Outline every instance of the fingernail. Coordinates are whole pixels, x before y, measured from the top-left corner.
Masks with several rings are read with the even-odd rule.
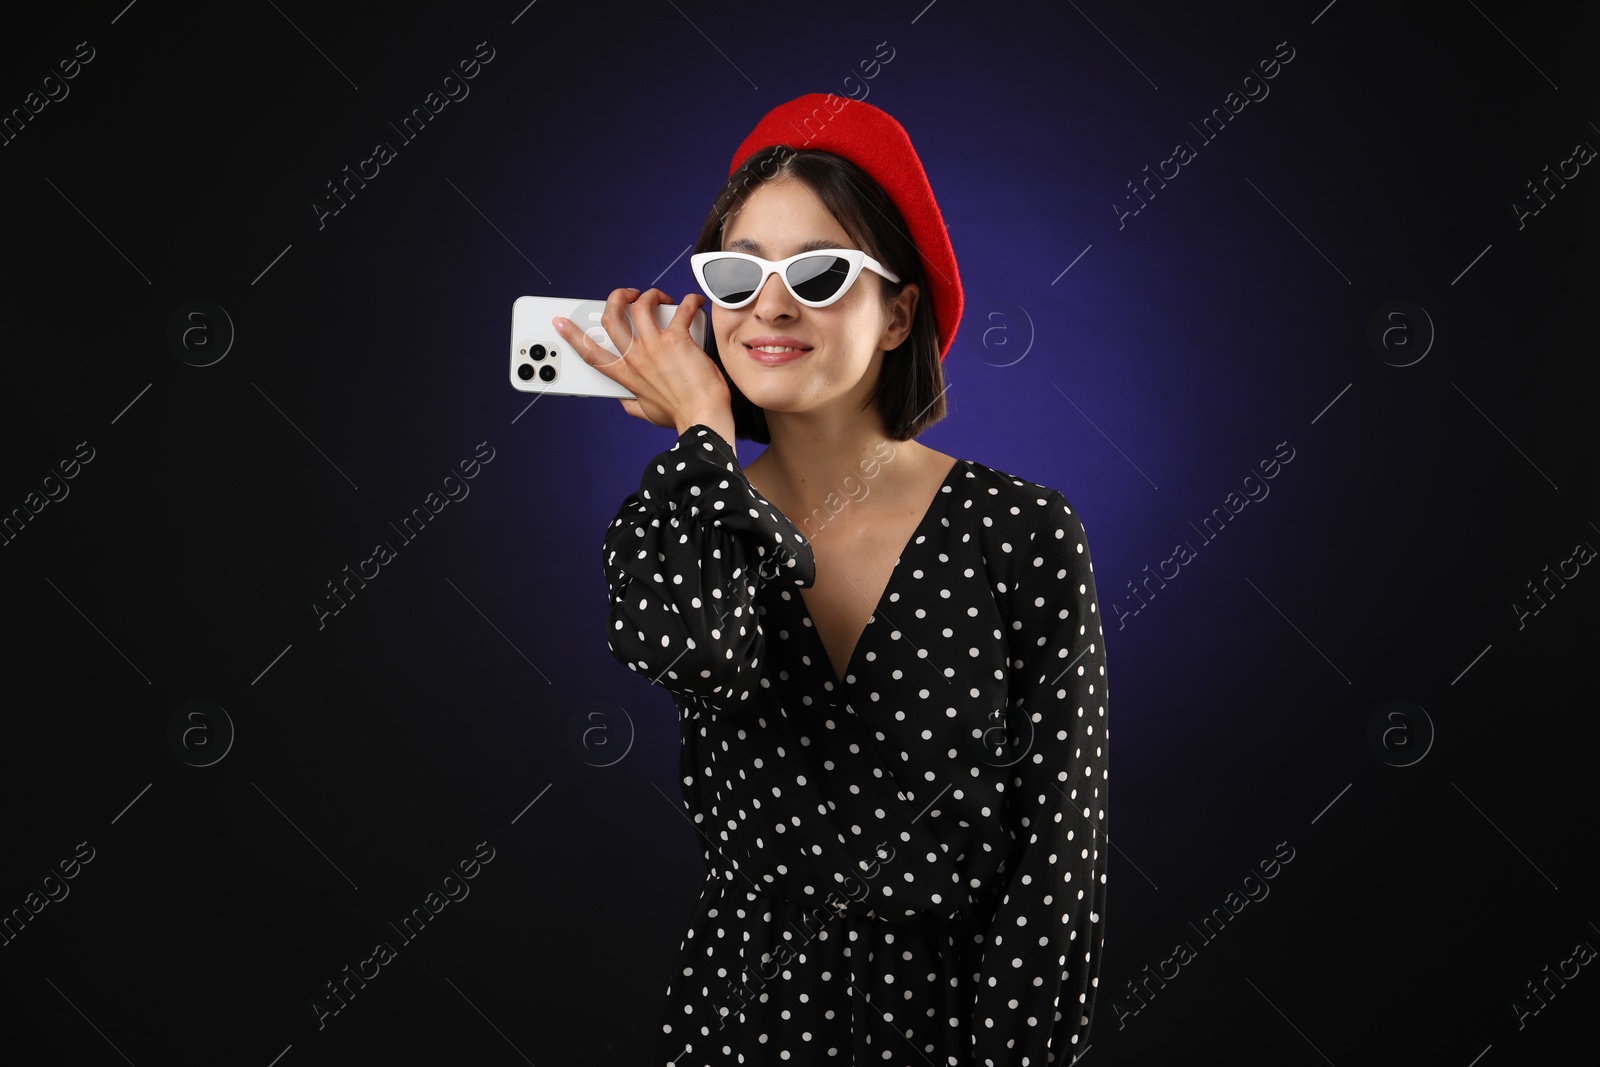
[[[568,324],[568,320],[560,316],[555,316],[552,321],[557,330],[563,330]]]

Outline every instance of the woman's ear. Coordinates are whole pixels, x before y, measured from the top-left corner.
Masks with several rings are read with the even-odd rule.
[[[913,283],[907,283],[888,308],[888,320],[878,346],[885,351],[897,348],[906,340],[911,331],[920,294],[919,287]]]

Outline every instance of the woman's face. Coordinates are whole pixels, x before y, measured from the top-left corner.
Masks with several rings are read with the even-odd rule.
[[[825,308],[811,308],[796,301],[776,273],[767,276],[755,301],[735,311],[711,305],[712,325],[722,363],[731,379],[752,403],[768,412],[809,412],[835,407],[852,419],[873,412],[870,400],[878,379],[884,350],[898,346],[908,334],[918,291],[910,284],[888,309],[881,301],[879,276],[864,268],[844,296]],[[744,251],[776,262],[811,246],[850,248],[859,247],[809,188],[797,180],[778,177],[761,185],[745,198],[742,208],[724,225],[721,251]],[[801,348],[799,353],[761,353],[758,348]]]

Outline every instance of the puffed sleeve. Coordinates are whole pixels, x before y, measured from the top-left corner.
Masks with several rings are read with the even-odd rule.
[[[1107,685],[1104,641],[1087,541],[1080,521],[1058,490],[1038,499],[1029,543],[1013,545],[1012,587],[1008,592],[1011,714],[1016,756],[1003,806],[1015,850],[1004,871],[1005,889],[985,939],[973,1020],[976,1064],[1040,1066],[1069,1063],[1085,1049],[1096,996],[1103,938],[1107,863]]]
[[[609,594],[608,643],[613,656],[633,671],[714,711],[735,710],[750,697],[762,669],[764,637],[754,601],[760,583],[771,580],[809,588],[816,578],[812,547],[789,520],[754,489],[738,465],[733,449],[716,431],[698,423],[685,430],[671,447],[648,462],[637,491],[628,497],[606,533],[603,558]]]

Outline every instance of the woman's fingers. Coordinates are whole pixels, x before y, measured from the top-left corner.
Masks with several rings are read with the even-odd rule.
[[[663,291],[657,288],[653,288],[643,293],[640,293],[634,302],[632,313],[634,331],[641,337],[656,338],[662,332],[656,321],[656,309],[658,305],[672,303],[671,298]]]
[[[558,331],[590,365],[602,369],[621,362],[619,356],[608,351],[590,337],[589,332],[579,328],[563,317],[554,320]],[[618,288],[608,295],[600,321],[602,329],[619,354],[626,355],[632,331],[614,329],[611,324],[620,319],[623,310],[639,291],[631,288]],[[625,339],[618,345],[618,336]]]
[[[635,288],[618,288],[608,296],[600,323],[617,351],[625,360],[633,343],[635,330],[629,323],[629,305],[634,304],[643,295]]]
[[[625,362],[595,343],[586,333],[570,320],[561,316],[552,318],[552,324],[558,333],[578,354],[584,361],[631,392],[636,392],[632,371]]]
[[[687,295],[678,306],[668,327],[669,331],[677,331],[687,334],[696,314],[705,303],[705,298],[699,294],[692,293]]]
[[[657,307],[673,303],[667,293],[655,288],[642,292],[632,288],[618,288],[607,299],[599,321],[606,336],[626,358],[619,359],[611,351],[596,344],[591,336],[566,319],[557,319],[557,331],[590,364],[634,395],[630,398],[619,398],[626,413],[656,426],[671,427],[677,424],[679,410],[727,395],[727,386],[721,371],[694,340],[688,328],[705,301],[689,293],[664,330],[656,321]]]
[[[661,305],[673,305],[672,297],[656,287],[643,292],[629,287],[612,291],[600,321],[617,350],[625,358],[636,338],[647,338],[653,342],[667,331],[676,331],[686,336],[695,314],[704,304],[704,298],[690,293],[677,308],[665,330],[656,323],[656,308]]]

